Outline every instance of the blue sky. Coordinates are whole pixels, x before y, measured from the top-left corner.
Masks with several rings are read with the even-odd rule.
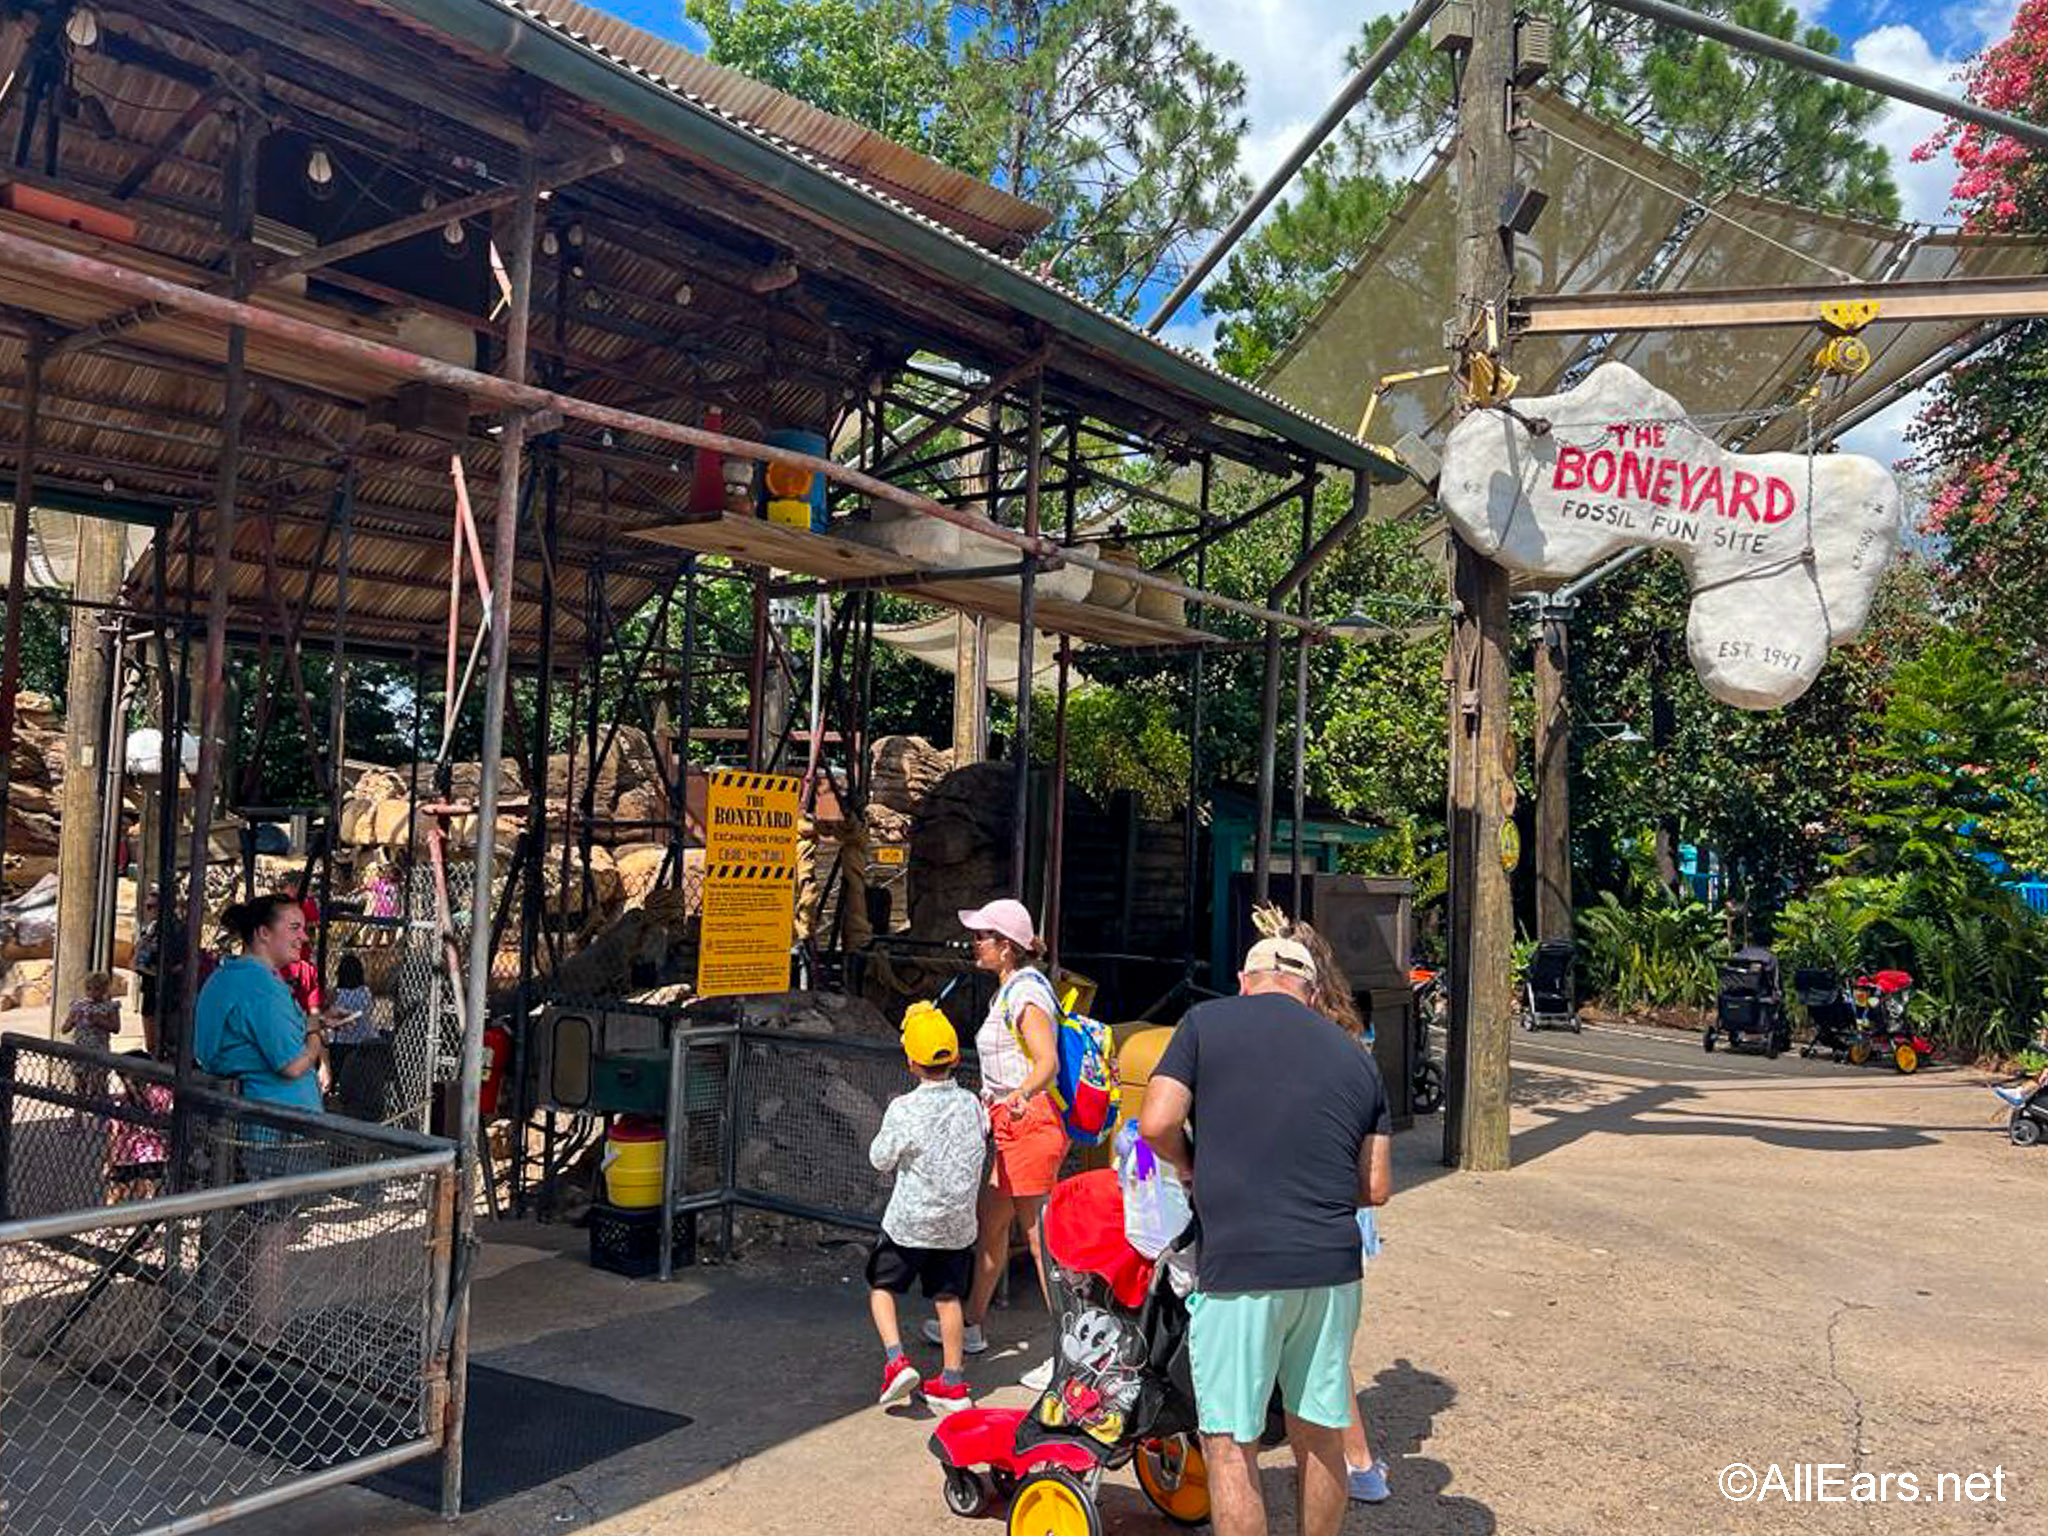
[[[1241,147],[1244,166],[1253,177],[1262,178],[1317,116],[1345,76],[1343,49],[1368,17],[1405,9],[1410,0],[1176,0],[1178,9],[1211,48],[1239,63],[1246,71],[1249,131]],[[2007,34],[2018,0],[1795,0],[1806,19],[1834,31],[1857,62],[1929,87],[1953,91],[1955,72],[1972,53]],[[1937,125],[1933,114],[1894,105],[1871,134],[1891,152],[1908,219],[1943,222],[1953,171],[1945,160],[1915,165],[1905,158]],[[637,25],[695,48],[704,40],[683,17],[682,0],[592,0]],[[1903,452],[1901,433],[1912,415],[1909,400],[1857,431],[1846,445],[1889,461]],[[1192,301],[1166,334],[1175,342],[1206,349],[1213,330]]]

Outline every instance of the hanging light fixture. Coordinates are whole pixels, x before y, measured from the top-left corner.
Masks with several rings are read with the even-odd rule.
[[[78,5],[72,10],[65,23],[65,34],[68,40],[75,48],[83,50],[93,48],[99,40],[100,30],[97,14],[90,5]]]
[[[689,307],[694,301],[694,289],[690,283],[684,281],[679,283],[674,291],[673,298],[675,304],[680,307]]]
[[[551,258],[557,256],[560,250],[560,239],[553,227],[544,231],[541,238],[540,248],[543,255]]]
[[[461,219],[451,219],[443,227],[442,232],[444,243],[449,253],[459,252],[466,241],[466,229]]]
[[[334,180],[334,166],[330,152],[325,144],[316,142],[309,151],[305,166],[305,176],[312,195],[317,198],[326,196],[331,192]]]

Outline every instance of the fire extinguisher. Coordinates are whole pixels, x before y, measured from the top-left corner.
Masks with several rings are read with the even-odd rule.
[[[501,1087],[509,1070],[514,1042],[509,1031],[500,1026],[486,1027],[483,1038],[485,1061],[479,1092],[480,1119],[488,1121],[498,1117]]]

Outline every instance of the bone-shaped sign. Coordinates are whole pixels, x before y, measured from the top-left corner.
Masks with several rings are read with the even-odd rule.
[[[1690,423],[1681,404],[1624,365],[1606,362],[1568,393],[1515,400],[1513,412],[1475,411],[1452,429],[1444,455],[1438,499],[1456,530],[1478,550],[1523,575],[1568,580],[1634,544],[1668,548],[1686,564],[1693,592],[1686,637],[1693,664],[1711,693],[1728,703],[1753,710],[1781,706],[1799,697],[1817,676],[1829,649],[1858,635],[1899,538],[1901,497],[1892,475],[1873,459],[1853,455],[1739,454],[1725,450]]]

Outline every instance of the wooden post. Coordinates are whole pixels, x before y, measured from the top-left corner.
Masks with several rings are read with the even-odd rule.
[[[1512,1030],[1512,907],[1500,831],[1515,809],[1508,694],[1509,586],[1506,571],[1455,539],[1450,801],[1455,935],[1453,946],[1451,1111],[1445,1123],[1445,1161],[1468,1171],[1495,1171],[1509,1166],[1509,1049]],[[1514,176],[1509,131],[1514,18],[1513,0],[1475,0],[1472,41],[1459,82],[1457,310],[1460,362],[1469,368],[1475,358],[1505,361],[1506,305],[1512,280],[1511,237],[1501,226],[1501,210]]]
[[[1545,612],[1533,646],[1537,706],[1534,733],[1536,791],[1534,867],[1536,880],[1537,937],[1543,940],[1572,938],[1573,927],[1569,787],[1570,724],[1567,691],[1568,656],[1566,623],[1559,613]]]
[[[57,919],[51,1003],[53,1029],[72,1000],[82,995],[82,980],[91,971],[99,891],[98,873],[103,812],[118,814],[118,807],[105,806],[104,725],[111,711],[110,686],[113,674],[101,626],[102,604],[112,600],[122,578],[123,527],[103,518],[80,516],[77,520],[77,560],[72,592],[78,603],[71,609],[66,719],[65,773],[61,785]]]

